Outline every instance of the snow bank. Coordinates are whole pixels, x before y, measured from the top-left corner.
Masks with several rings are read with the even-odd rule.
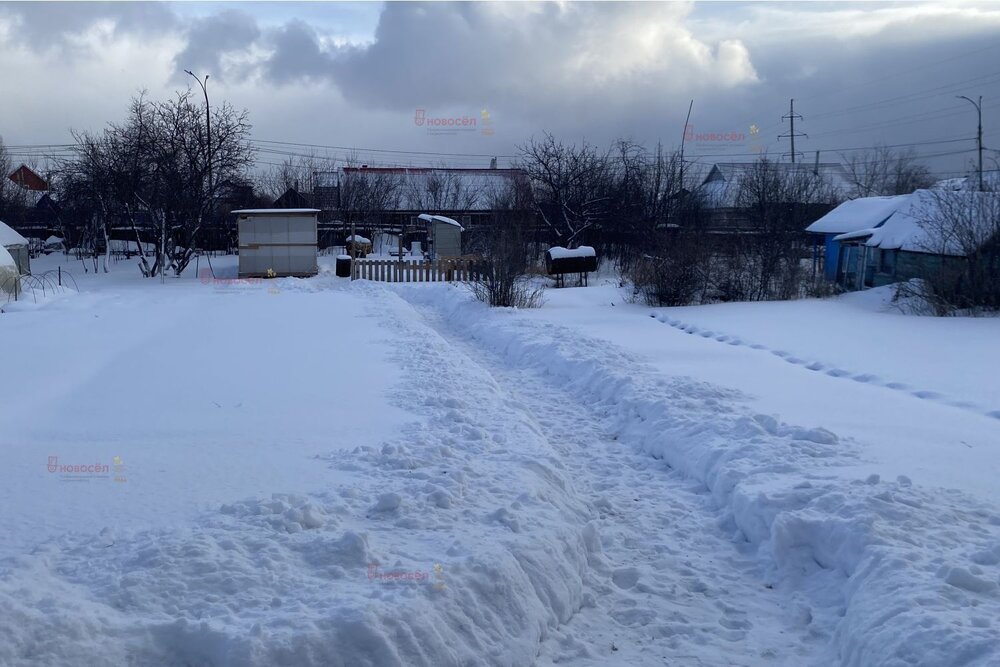
[[[736,541],[749,541],[771,573],[774,583],[798,606],[817,637],[829,637],[841,665],[920,665],[995,664],[1000,658],[995,624],[1000,616],[1000,512],[958,492],[930,491],[913,486],[909,479],[883,480],[876,475],[850,483],[835,472],[859,461],[858,447],[825,429],[784,424],[774,416],[744,413],[726,390],[690,379],[664,377],[603,341],[587,338],[553,323],[535,321],[508,310],[490,310],[449,286],[400,287],[407,299],[434,308],[456,332],[502,354],[511,365],[538,370],[605,414],[618,440],[646,452],[707,486],[719,507],[728,510]]]
[[[587,531],[589,510],[578,498],[553,449],[521,407],[509,399],[485,371],[442,340],[408,304],[378,285],[356,283],[347,287],[331,278],[321,288],[349,290],[371,306],[354,324],[390,340],[392,361],[404,381],[393,393],[391,401],[420,415],[397,436],[377,446],[353,447],[336,419],[329,424],[330,452],[311,461],[329,474],[327,491],[294,493],[286,490],[217,504],[191,524],[138,530],[93,524],[43,544],[31,552],[0,561],[0,665],[278,665],[369,666],[529,665],[534,661],[541,640],[589,602],[582,583],[600,541]],[[237,463],[221,459],[207,479],[218,487]],[[325,277],[309,281],[282,281],[282,298],[291,298],[292,285],[316,291]],[[194,476],[189,459],[152,467],[177,466]],[[277,450],[295,452],[295,443],[277,441]],[[187,493],[188,479],[172,493]],[[201,436],[209,448],[217,436]],[[377,404],[365,416],[379,413]]]

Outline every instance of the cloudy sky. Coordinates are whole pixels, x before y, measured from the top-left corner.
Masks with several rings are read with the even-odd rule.
[[[281,161],[282,153],[313,152],[344,158],[344,148],[318,149],[292,143],[357,148],[355,155],[370,164],[446,162],[463,166],[485,166],[493,154],[503,162],[526,140],[547,130],[566,140],[604,144],[620,136],[673,148],[680,142],[689,101],[695,99],[686,151],[702,161],[747,159],[759,149],[778,156],[789,148],[781,118],[795,97],[799,149],[809,159],[836,160],[839,151],[878,144],[908,144],[941,175],[966,168],[974,157],[975,108],[955,95],[983,96],[985,146],[1000,149],[1000,3],[310,3],[45,3],[0,3],[0,135],[8,145],[61,144],[70,141],[69,129],[92,130],[122,117],[130,97],[143,88],[157,98],[196,83],[182,70],[208,75],[212,103],[224,99],[251,112],[255,139],[263,142],[262,163]],[[465,118],[469,124],[453,130],[436,124]]]

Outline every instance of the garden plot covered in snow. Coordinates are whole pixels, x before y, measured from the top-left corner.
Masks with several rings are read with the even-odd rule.
[[[987,486],[997,425],[987,393],[962,392],[929,366],[904,379],[902,358],[917,348],[877,348],[894,327],[874,305],[845,301],[788,303],[789,312],[694,309],[651,309],[625,304],[614,286],[550,291],[544,308],[529,312],[487,308],[454,285],[391,286],[336,278],[327,263],[315,278],[239,281],[232,258],[214,260],[215,276],[143,281],[134,271],[82,276],[78,291],[28,311],[0,314],[0,345],[20,353],[5,360],[5,377],[23,389],[0,405],[6,459],[0,482],[0,665],[94,665],[772,665],[993,664],[1000,656],[995,626],[1000,615],[1000,511]],[[965,364],[971,383],[991,391],[977,333],[932,331],[913,318],[917,338],[964,336],[949,364]],[[833,330],[794,349],[796,326],[828,327],[840,317],[870,332],[842,351]],[[789,322],[780,339],[767,337],[766,320]],[[39,259],[46,269],[73,264],[55,255]],[[67,330],[75,331],[73,354],[61,355]],[[890,382],[940,392],[923,398]]]

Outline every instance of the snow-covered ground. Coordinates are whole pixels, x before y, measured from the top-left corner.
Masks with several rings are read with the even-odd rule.
[[[0,416],[0,665],[833,665],[992,665],[1000,661],[1000,497],[993,482],[1000,471],[1000,380],[993,376],[999,320],[933,320],[880,312],[877,292],[837,300],[656,310],[626,303],[613,285],[547,291],[545,307],[532,311],[489,310],[451,285],[390,286],[336,279],[328,266],[313,280],[235,281],[232,258],[218,259],[216,277],[146,280],[124,262],[110,274],[81,275],[79,263],[67,263],[81,290],[9,306],[0,319],[6,392]],[[37,273],[65,259],[57,255],[38,260]]]

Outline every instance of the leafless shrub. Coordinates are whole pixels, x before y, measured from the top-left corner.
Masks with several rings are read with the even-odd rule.
[[[530,244],[525,233],[528,220],[524,217],[523,197],[527,195],[517,183],[512,183],[508,192],[498,194],[494,200],[494,219],[491,224],[479,230],[477,235],[469,241],[469,249],[480,256],[474,278],[466,284],[477,299],[494,307],[534,308],[542,304],[543,289],[531,275],[535,267],[531,259]]]
[[[1000,195],[988,192],[934,192],[927,195],[928,204],[919,223],[925,234],[919,245],[925,256],[922,280],[902,284],[896,289],[901,299],[923,300],[937,315],[962,313],[971,314],[1000,311]]]

